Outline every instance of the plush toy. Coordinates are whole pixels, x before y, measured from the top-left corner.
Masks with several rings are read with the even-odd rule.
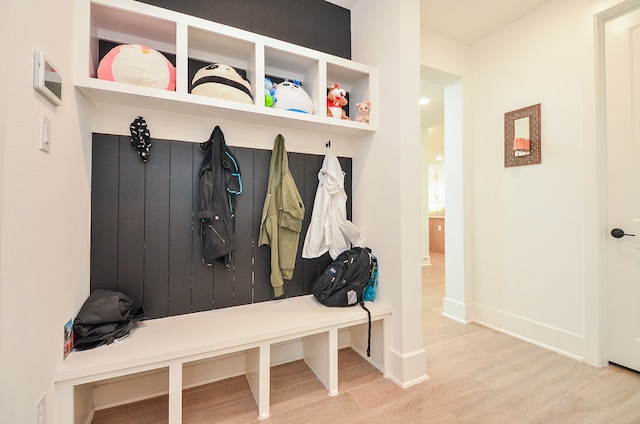
[[[277,100],[273,105],[273,108],[282,109],[298,112],[312,114],[313,112],[313,103],[310,97],[297,80],[290,81],[286,80],[283,82],[275,85],[275,96]]]
[[[97,71],[97,75],[99,79],[114,81],[169,90],[175,90],[176,84],[176,73],[175,68],[167,58],[159,52],[146,46],[138,44],[124,44],[112,48],[103,58],[100,62]]]
[[[273,82],[272,82],[270,78],[265,78],[265,88],[264,92],[265,98],[265,106],[268,107],[272,107],[277,100],[275,96],[275,86]]]
[[[346,91],[340,88],[338,84],[334,84],[329,90],[327,97],[327,116],[331,116],[349,121],[349,117],[345,114],[347,113],[341,108],[349,103],[346,98]]]
[[[357,103],[357,106],[358,114],[355,119],[355,121],[360,122],[367,123],[369,122],[370,102],[371,101],[366,101],[368,102],[361,103]]]
[[[213,63],[198,70],[194,76],[192,82],[192,88],[191,93],[193,94],[223,99],[252,104],[253,102],[250,83],[236,71],[236,69],[228,65]]]

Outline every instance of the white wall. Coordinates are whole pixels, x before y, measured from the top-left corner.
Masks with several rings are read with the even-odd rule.
[[[554,0],[518,21],[471,46],[468,51],[451,49],[452,42],[435,34],[423,33],[422,65],[453,72],[467,61],[472,72],[462,79],[464,85],[473,89],[463,91],[464,103],[472,106],[464,116],[465,128],[471,128],[471,142],[464,145],[463,158],[472,150],[471,159],[462,170],[464,185],[461,196],[467,200],[463,221],[469,223],[464,239],[471,249],[469,273],[463,279],[465,297],[460,295],[460,287],[447,281],[447,299],[461,300],[468,318],[571,356],[601,365],[604,340],[602,330],[602,305],[598,298],[603,283],[598,280],[599,260],[597,244],[599,232],[597,184],[598,151],[595,127],[594,33],[593,20],[595,13],[622,1]],[[542,105],[542,164],[511,168],[503,167],[503,113],[537,103]],[[451,190],[447,187],[447,229],[449,233]],[[447,261],[459,259],[451,254],[447,240]],[[447,152],[447,165],[452,157]]]
[[[30,0],[10,0],[3,3],[2,39],[8,39],[8,45],[2,45],[2,88],[0,92],[0,111],[3,115],[0,175],[2,199],[0,245],[0,350],[0,423],[36,423],[36,401],[46,392],[48,422],[53,424],[55,413],[52,372],[62,360],[63,325],[74,316],[89,290],[89,232],[90,228],[89,145],[81,137],[89,123],[83,112],[86,103],[77,100],[72,86],[73,26],[67,24],[74,11],[72,0],[49,2]],[[56,108],[32,89],[33,49],[43,50],[60,70],[63,77],[63,106]],[[38,150],[40,114],[48,116],[52,123],[51,153],[47,154]]]
[[[420,130],[419,97],[420,93],[419,18],[419,1],[390,2],[386,0],[359,1],[352,11],[352,45],[353,59],[377,67],[378,75],[379,104],[372,104],[372,110],[377,107],[380,120],[376,134],[356,145],[354,157],[354,220],[367,229],[367,242],[380,259],[380,299],[394,306],[392,328],[391,377],[402,385],[409,385],[426,378],[426,358],[422,343],[421,283],[420,196]],[[393,85],[393,95],[389,90],[389,81],[402,81]],[[370,28],[385,28],[385,31],[371,31]]]
[[[573,355],[582,356],[584,285],[582,274],[583,240],[582,233],[582,172],[580,80],[576,75],[580,61],[579,50],[580,40],[579,1],[562,0],[552,2],[501,31],[475,45],[472,49],[474,100],[474,173],[474,276],[475,318],[490,325],[499,325],[504,329],[519,334]],[[504,168],[503,116],[505,112],[538,103],[542,103],[542,164],[515,168]]]

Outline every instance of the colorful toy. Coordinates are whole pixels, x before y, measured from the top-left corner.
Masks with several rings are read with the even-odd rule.
[[[136,44],[122,44],[111,49],[100,61],[97,71],[97,75],[99,79],[114,81],[149,87],[159,88],[169,90],[175,90],[176,84],[176,71],[172,63],[161,53],[144,45]]]
[[[268,107],[272,107],[273,105],[277,100],[275,96],[275,86],[273,82],[272,82],[270,78],[265,78],[265,88],[264,92],[265,98],[265,106]]]
[[[273,105],[273,108],[282,109],[298,112],[312,114],[313,112],[313,103],[310,97],[297,80],[290,81],[286,80],[283,82],[275,85],[275,96],[277,100]]]
[[[370,101],[366,101],[368,102],[361,103],[357,103],[356,108],[357,106],[358,114],[354,120],[358,122],[368,123],[369,121],[370,105]]]
[[[245,78],[234,68],[223,64],[213,63],[198,70],[194,76],[192,82],[192,88],[191,93],[193,94],[252,104],[253,101],[250,82]]]
[[[334,84],[329,90],[327,97],[327,116],[333,116],[333,117],[345,120],[350,120],[346,113],[342,107],[348,104],[346,97],[346,92],[344,89],[340,88],[338,84]]]

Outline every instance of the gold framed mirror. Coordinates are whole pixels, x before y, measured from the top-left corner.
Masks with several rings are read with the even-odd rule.
[[[509,167],[541,163],[541,104],[537,104],[505,113],[504,120],[504,166]]]

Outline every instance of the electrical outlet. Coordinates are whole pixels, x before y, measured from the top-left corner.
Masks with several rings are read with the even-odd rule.
[[[38,401],[36,406],[37,412],[37,419],[36,423],[39,424],[46,424],[46,394],[43,394],[39,401]]]

